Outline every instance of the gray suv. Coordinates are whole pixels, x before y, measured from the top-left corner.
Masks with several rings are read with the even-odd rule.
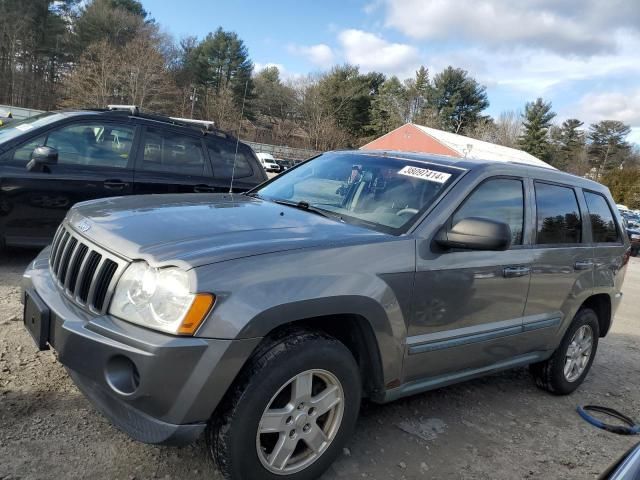
[[[31,263],[24,276],[25,325],[41,349],[54,348],[79,389],[118,427],[142,442],[172,444],[189,443],[203,434],[222,473],[230,479],[315,479],[333,462],[354,429],[362,397],[382,403],[501,370],[528,365],[538,386],[556,394],[569,394],[582,383],[594,359],[600,338],[608,334],[620,297],[630,247],[608,190],[600,184],[554,170],[505,162],[478,161],[392,152],[330,152],[301,164],[246,194],[172,195],[113,198],[80,203],[67,214],[52,243]]]

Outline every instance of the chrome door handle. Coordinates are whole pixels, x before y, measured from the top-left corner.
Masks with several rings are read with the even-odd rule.
[[[579,261],[574,264],[574,269],[578,271],[583,270],[588,270],[592,268],[593,268],[594,264],[592,261]]]
[[[503,276],[506,278],[513,278],[527,276],[530,272],[530,267],[517,266],[515,267],[505,267],[503,270]]]

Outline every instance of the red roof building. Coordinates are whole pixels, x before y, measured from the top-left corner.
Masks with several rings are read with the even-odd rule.
[[[464,136],[419,125],[408,123],[384,135],[361,147],[361,150],[390,150],[437,154],[461,158],[465,158],[515,162],[552,168],[549,164],[521,150],[502,146]]]

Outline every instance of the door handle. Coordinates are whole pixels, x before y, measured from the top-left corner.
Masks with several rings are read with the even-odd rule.
[[[105,180],[103,184],[105,188],[113,190],[120,190],[124,189],[127,185],[128,184],[120,180]]]
[[[588,270],[593,268],[594,264],[592,261],[577,261],[574,265],[574,269],[578,271],[583,270]]]
[[[529,275],[530,271],[530,267],[518,266],[513,267],[505,267],[503,270],[503,276],[506,278],[514,278],[521,277]]]
[[[203,184],[198,184],[200,185],[195,185],[193,188],[194,192],[199,193],[211,193],[215,192],[215,187]]]

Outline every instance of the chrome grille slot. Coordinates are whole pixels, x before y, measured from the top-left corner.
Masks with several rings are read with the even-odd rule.
[[[108,290],[118,265],[114,262],[108,259],[105,259],[97,275],[96,285],[93,297],[93,302],[95,310],[101,310]]]
[[[79,245],[75,252],[70,264],[65,285],[66,290],[71,293],[75,292],[76,284],[82,263],[88,251],[88,247],[83,244],[79,244]]]
[[[60,264],[58,272],[58,278],[60,283],[64,285],[68,269],[69,263],[70,258],[78,243],[77,239],[73,237],[70,237],[61,256]]]
[[[83,303],[87,303],[87,301],[95,275],[97,269],[100,263],[102,256],[98,253],[94,251],[90,252],[86,263],[84,266],[81,279],[79,281],[79,289],[77,293],[77,298]]]
[[[49,262],[50,272],[63,292],[78,305],[95,313],[105,313],[117,281],[127,264],[124,260],[90,243],[66,225],[61,225],[55,235],[51,246]]]

